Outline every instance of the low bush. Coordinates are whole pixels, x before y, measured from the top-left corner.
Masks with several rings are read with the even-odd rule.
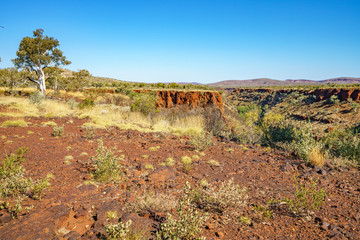
[[[96,156],[95,156],[90,159],[91,163],[93,163],[94,167],[93,175],[95,180],[97,181],[104,182],[118,182],[122,179],[123,175],[122,166],[120,162],[121,158],[118,157],[113,154],[112,150],[115,151],[116,149],[115,147],[111,149],[112,148],[106,148],[104,145],[102,140],[99,140],[98,145],[97,152]]]
[[[291,142],[295,140],[295,127],[290,123],[284,122],[280,122],[280,123],[268,126],[264,126],[263,129],[264,134],[263,137],[263,142],[268,145],[274,147],[276,147],[278,143]]]
[[[15,217],[22,212],[22,202],[24,198],[30,196],[34,199],[40,199],[44,194],[44,192],[49,185],[49,177],[35,181],[30,178],[25,178],[24,175],[25,170],[21,164],[24,162],[24,154],[29,150],[24,148],[19,148],[16,152],[9,155],[5,155],[5,158],[0,168],[0,209],[6,209]],[[10,198],[13,201],[9,201]]]
[[[80,109],[91,108],[95,106],[95,97],[91,96],[90,96],[86,98],[79,103],[78,106]]]
[[[155,92],[150,92],[146,93],[134,93],[131,97],[132,102],[131,107],[131,111],[141,112],[142,113],[146,115],[147,115],[156,110],[156,103],[157,101]]]
[[[44,97],[40,92],[36,92],[32,94],[31,94],[29,98],[29,102],[32,104],[36,104],[37,105],[41,104],[41,103],[44,98]]]
[[[203,191],[202,202],[208,210],[214,210],[220,212],[224,212],[230,208],[234,208],[238,210],[244,206],[248,197],[247,190],[245,187],[243,188],[236,184],[234,184],[233,179],[223,182],[219,187],[212,185],[209,186]]]
[[[194,146],[196,150],[201,151],[205,150],[206,149],[212,145],[212,136],[211,134],[204,131],[202,131],[197,134],[193,134],[191,137],[190,141],[193,146]]]
[[[62,126],[54,126],[53,129],[52,136],[58,137],[56,136],[62,136],[64,131],[64,127]]]
[[[125,223],[120,222],[116,224],[110,224],[106,226],[106,231],[108,235],[108,239],[115,240],[125,240],[130,239],[130,226],[132,225],[132,221],[130,220]]]
[[[184,188],[183,194],[178,203],[177,214],[177,218],[170,214],[168,214],[167,220],[161,224],[159,231],[157,233],[157,239],[187,240],[194,239],[206,239],[198,236],[202,233],[202,228],[207,218],[207,215],[203,215],[194,208],[193,201],[192,192],[190,184],[187,182]]]
[[[181,163],[182,161],[184,171],[187,173],[192,169],[192,160],[191,158],[187,156],[183,156],[181,160]]]
[[[289,211],[290,211],[297,216],[301,216],[308,215],[312,211],[318,210],[325,200],[326,194],[325,190],[323,188],[319,189],[317,186],[317,182],[313,180],[308,184],[304,183],[301,183],[299,179],[295,177],[295,191],[293,199],[285,198],[282,200],[287,204]]]

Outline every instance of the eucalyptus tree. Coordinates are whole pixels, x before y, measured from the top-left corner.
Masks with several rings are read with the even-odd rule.
[[[71,63],[71,62],[67,60],[63,53],[59,48],[59,41],[52,37],[44,36],[42,28],[35,31],[33,31],[33,37],[25,37],[21,40],[18,51],[16,52],[17,58],[12,60],[14,64],[17,68],[21,68],[26,69],[30,72],[32,76],[31,81],[35,82],[38,86],[42,94],[45,95],[46,91],[45,76],[44,69],[48,67],[55,66],[67,65]]]

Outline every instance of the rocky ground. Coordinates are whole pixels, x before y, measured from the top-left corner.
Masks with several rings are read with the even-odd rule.
[[[87,120],[67,118],[50,119],[60,126],[64,125],[64,134],[59,137],[52,136],[53,127],[44,127],[41,123],[50,120],[39,118],[25,118],[31,124],[27,127],[16,127],[0,128],[0,146],[1,158],[21,147],[29,148],[24,164],[26,176],[36,179],[43,178],[49,173],[54,176],[50,181],[51,185],[42,200],[24,199],[24,207],[34,206],[27,212],[23,212],[15,219],[5,210],[0,210],[0,239],[97,239],[106,233],[105,226],[119,219],[123,222],[131,218],[134,227],[143,229],[150,238],[167,215],[163,212],[128,213],[123,206],[135,201],[138,196],[145,192],[178,194],[188,180],[192,186],[199,186],[199,181],[205,179],[211,184],[217,184],[233,178],[235,183],[247,188],[249,197],[244,208],[233,210],[241,214],[231,219],[220,213],[211,213],[203,229],[203,235],[208,239],[360,239],[360,174],[358,169],[336,169],[326,166],[322,169],[311,168],[286,153],[258,146],[244,146],[234,142],[224,142],[214,138],[212,146],[202,152],[195,151],[188,138],[158,133],[143,133],[112,128],[107,130],[96,130],[91,140],[80,126]],[[295,175],[302,181],[318,180],[318,186],[324,188],[327,194],[325,201],[318,211],[314,211],[307,216],[297,217],[287,211],[283,205],[277,204],[272,207],[272,218],[266,217],[260,212],[255,210],[254,205],[265,205],[272,199],[293,198],[295,193],[294,180]],[[124,155],[122,162],[127,177],[119,184],[99,184],[91,181],[89,158],[95,155],[100,137],[106,146],[116,147],[115,154]],[[192,170],[184,172],[180,159],[185,155],[193,158]],[[173,157],[177,163],[171,167],[161,165],[169,157]],[[116,211],[118,218],[108,221],[108,211]],[[210,159],[218,162],[219,166],[208,164]],[[242,217],[251,221],[244,221]]]

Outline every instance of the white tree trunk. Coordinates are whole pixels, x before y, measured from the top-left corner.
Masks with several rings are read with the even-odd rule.
[[[37,73],[39,78],[38,82],[39,84],[39,88],[42,95],[45,96],[46,94],[45,76],[43,69],[42,70],[39,66],[37,69]]]

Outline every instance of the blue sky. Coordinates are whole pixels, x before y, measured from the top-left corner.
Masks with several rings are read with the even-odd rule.
[[[0,68],[13,66],[10,60],[15,58],[18,45],[23,37],[32,35],[32,31],[39,28],[44,29],[44,34],[57,38],[60,42],[60,48],[72,63],[67,68],[72,70],[87,69],[94,75],[132,81],[153,82],[192,81],[206,83],[234,79],[240,80],[266,77],[276,79],[306,79],[319,80],[336,77],[360,77],[360,0],[354,0],[227,0],[195,0],[93,1],[89,0],[55,1],[14,1],[3,1],[0,8],[0,30]]]

